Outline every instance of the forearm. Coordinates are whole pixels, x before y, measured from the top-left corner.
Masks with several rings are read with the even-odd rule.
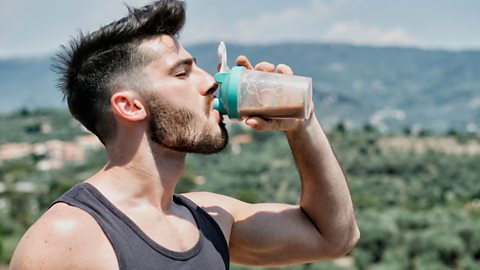
[[[341,249],[348,248],[358,240],[358,229],[355,220],[353,205],[346,179],[325,134],[313,113],[312,116],[293,130],[286,132],[287,137],[298,168],[302,184],[302,192],[300,205],[305,213],[315,226],[321,235],[332,247]]]

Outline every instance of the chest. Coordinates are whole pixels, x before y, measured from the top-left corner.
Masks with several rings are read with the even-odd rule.
[[[132,224],[128,224],[131,229],[137,233],[140,237],[150,241],[169,250],[177,252],[184,252],[190,250],[199,242],[201,235],[196,222],[192,216],[187,216],[183,217],[173,216],[167,218],[163,217],[159,217],[153,213],[141,213],[130,213],[129,216]]]

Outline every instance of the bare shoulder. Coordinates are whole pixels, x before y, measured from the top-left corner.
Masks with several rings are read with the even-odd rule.
[[[213,207],[215,206],[224,208],[228,211],[231,207],[235,208],[235,205],[243,203],[243,202],[231,197],[219,194],[208,192],[190,192],[182,194],[182,195],[188,198],[194,202],[198,205],[202,207]]]
[[[234,220],[240,217],[245,210],[254,207],[254,205],[242,201],[235,198],[220,194],[213,193],[209,192],[190,192],[190,193],[181,194],[188,198],[204,209],[208,212],[213,212],[217,214],[223,212],[229,216]]]
[[[288,210],[299,209],[299,205],[291,205],[279,203],[259,203],[253,204],[244,202],[235,198],[219,194],[207,192],[193,192],[189,193],[181,194],[193,201],[198,205],[204,208],[209,209],[222,209],[230,214],[234,219],[238,220],[243,219],[247,217],[260,211],[275,213],[279,213]]]
[[[18,245],[12,258],[10,269],[15,270],[40,269],[112,269],[112,265],[106,268],[106,263],[112,263],[117,264],[115,254],[108,240],[95,220],[86,212],[78,208],[62,203],[57,203],[50,208],[42,217],[33,224],[25,234]],[[105,257],[101,258],[100,254]]]
[[[229,216],[232,220],[232,222],[239,221],[247,218],[260,212],[265,213],[280,213],[289,210],[299,210],[299,205],[292,205],[277,203],[259,203],[253,204],[244,202],[235,198],[219,194],[207,192],[192,192],[188,193],[182,194],[210,213],[211,211],[215,216],[222,212]]]
[[[191,192],[182,194],[184,196],[191,200],[196,204],[206,211],[217,223],[221,228],[227,241],[230,239],[231,231],[235,218],[236,212],[239,206],[245,203],[231,197],[214,193],[208,192]]]

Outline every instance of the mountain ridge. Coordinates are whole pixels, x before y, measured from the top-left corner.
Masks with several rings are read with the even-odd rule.
[[[317,114],[327,126],[343,121],[351,128],[371,124],[385,130],[400,129],[416,126],[431,130],[464,129],[475,129],[480,126],[480,51],[472,50],[455,51],[438,49],[432,50],[422,48],[400,47],[378,47],[328,43],[305,43],[289,42],[270,45],[260,45],[250,46],[238,44],[227,44],[230,67],[234,64],[234,56],[242,54],[248,56],[252,63],[263,61],[289,64],[297,74],[312,77],[314,84],[314,99]],[[61,92],[55,88],[57,75],[51,70],[52,56],[44,57],[0,60],[0,92],[4,98],[0,102],[0,112],[16,111],[23,108],[52,107],[64,107]],[[203,43],[186,47],[197,60],[198,65],[213,74],[217,64],[216,52],[217,43]]]

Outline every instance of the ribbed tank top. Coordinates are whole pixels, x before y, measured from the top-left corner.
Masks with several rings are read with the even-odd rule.
[[[120,270],[141,270],[170,269],[181,270],[185,269],[206,270],[229,269],[229,259],[228,246],[224,236],[219,226],[210,215],[186,197],[179,195],[174,195],[173,199],[175,203],[185,206],[193,215],[200,233],[199,241],[190,250],[183,252],[172,251],[158,244],[148,236],[128,217],[117,208],[93,186],[87,183],[80,183],[70,189],[51,205],[60,202],[82,209],[91,215],[97,222],[111,243],[116,254]]]

